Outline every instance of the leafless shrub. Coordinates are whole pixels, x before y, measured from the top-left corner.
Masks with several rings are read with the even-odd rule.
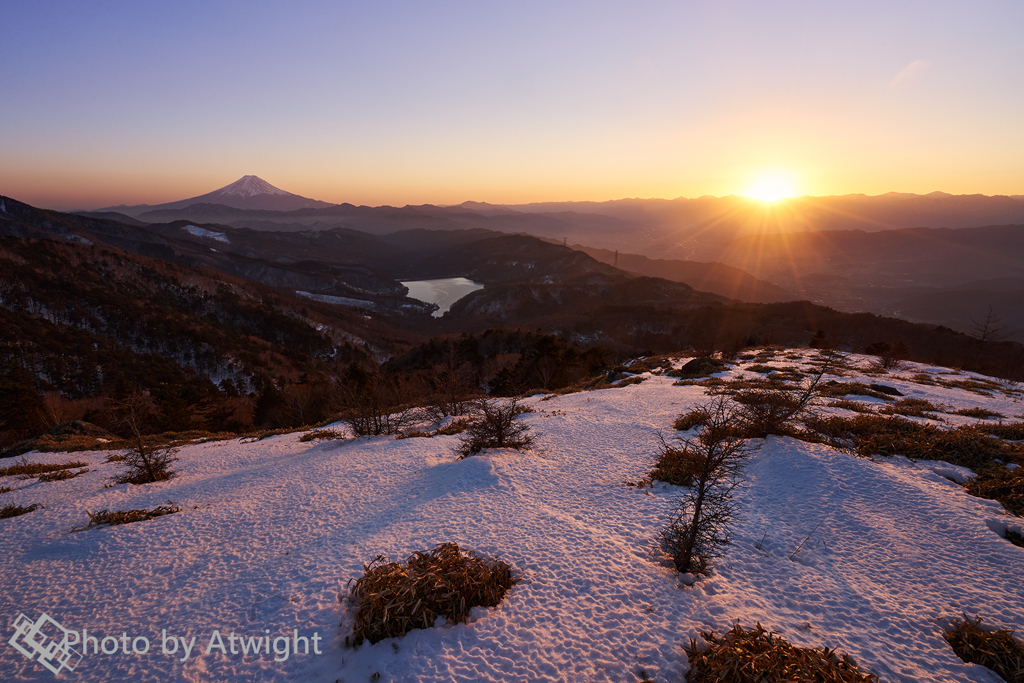
[[[742,485],[741,474],[752,448],[738,436],[734,426],[735,416],[727,399],[721,397],[702,407],[710,416],[695,438],[680,441],[677,457],[693,470],[689,491],[677,499],[665,526],[659,532],[660,547],[671,557],[678,572],[698,574],[706,573],[712,560],[722,555],[726,546],[731,545],[731,526],[737,511],[733,497],[735,491]]]
[[[123,451],[123,464],[127,470],[114,480],[118,483],[129,483],[138,485],[171,479],[176,475],[170,468],[178,448],[156,445],[144,438],[144,421],[148,412],[148,406],[142,395],[136,394],[116,402],[113,407],[118,422],[128,434],[128,440],[131,445]]]
[[[342,400],[343,404],[342,417],[349,425],[356,436],[373,436],[398,434],[418,420],[418,411],[408,404],[404,384],[396,377],[392,377],[376,372],[357,385],[345,387],[342,391]]]
[[[807,412],[812,402],[819,394],[822,379],[832,365],[843,360],[837,351],[830,351],[820,354],[821,359],[816,373],[807,380],[799,389],[788,387],[772,389],[756,389],[737,393],[733,398],[739,405],[737,416],[740,430],[743,436],[749,438],[763,438],[771,434],[782,435],[795,435],[798,431],[793,421]]]
[[[526,450],[533,446],[536,437],[528,434],[529,426],[518,419],[521,414],[532,411],[526,406],[522,405],[516,397],[507,400],[483,399],[478,404],[480,418],[469,425],[460,441],[457,451],[459,459],[476,455],[488,448],[509,448],[519,450]]]
[[[364,573],[351,587],[349,597],[355,607],[355,625],[352,641],[355,646],[365,640],[375,643],[385,638],[400,636],[415,628],[432,627],[439,616],[452,621],[465,621],[473,606],[496,606],[515,582],[509,565],[502,561],[482,558],[472,551],[462,551],[456,543],[444,543],[427,552],[415,552],[405,563],[391,562],[381,555],[364,567]]]
[[[473,403],[481,394],[478,384],[474,382],[474,373],[471,364],[461,362],[457,355],[455,347],[451,346],[441,364],[433,368],[429,378],[431,394],[427,411],[434,419],[438,420],[451,416],[462,416],[472,411]]]

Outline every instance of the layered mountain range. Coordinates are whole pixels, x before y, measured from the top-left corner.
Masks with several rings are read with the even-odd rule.
[[[287,193],[252,175],[206,195],[157,206],[115,207],[86,214],[136,225],[186,222],[265,232],[308,232],[355,231],[383,237],[413,231],[520,233],[574,246],[598,260],[631,273],[667,279],[733,299],[764,303],[804,299],[846,311],[864,311],[939,324],[970,333],[981,318],[994,311],[1004,335],[1024,342],[1024,308],[1014,303],[1024,299],[1024,196],[1002,196],[890,193],[878,196],[799,197],[769,205],[737,196],[665,200],[631,199],[607,202],[574,202],[503,205],[469,202],[454,206],[371,207],[319,202]],[[471,270],[448,263],[447,273],[467,276]],[[371,263],[376,245],[364,250],[363,264]]]
[[[462,358],[480,378],[529,389],[553,368],[572,367],[565,380],[604,366],[611,354],[626,356],[690,349],[734,351],[752,344],[837,344],[852,350],[897,348],[912,358],[1010,376],[1024,371],[1024,345],[998,341],[1014,334],[1017,275],[1024,258],[1020,226],[950,230],[924,229],[872,233],[835,231],[763,236],[752,245],[764,255],[758,277],[723,262],[681,261],[595,248],[508,230],[513,225],[560,226],[591,219],[587,215],[475,214],[453,208],[444,220],[420,207],[388,208],[344,207],[366,231],[347,224],[273,230],[188,220],[153,222],[108,213],[74,214],[39,209],[5,196],[0,201],[0,367],[26,369],[35,379],[0,379],[86,401],[95,396],[115,396],[135,386],[155,393],[165,418],[183,401],[209,406],[209,425],[230,425],[232,413],[257,424],[303,423],[322,383],[342,386],[356,369],[385,361],[412,367],[446,362],[444,348],[456,340]],[[959,287],[957,297],[937,297],[925,287],[915,293],[915,304],[932,316],[963,315],[971,334],[864,313],[845,313],[813,303],[807,279],[789,279],[790,290],[767,281],[768,275],[783,281],[784,265],[792,272],[843,268],[850,283],[865,287],[911,277],[932,286]],[[410,298],[402,281],[468,278],[485,286],[455,302],[443,317],[431,317],[437,306]],[[1007,308],[979,307],[977,283],[964,278],[985,272]],[[728,242],[737,259],[749,253],[749,236]],[[954,270],[962,262],[966,274],[942,279],[941,269]],[[974,317],[985,324],[984,335],[970,330]],[[336,208],[281,213],[287,216]]]

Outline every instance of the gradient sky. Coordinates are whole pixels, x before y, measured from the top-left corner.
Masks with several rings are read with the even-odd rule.
[[[761,175],[776,168],[789,174],[800,193],[820,195],[882,192],[1024,194],[1024,3],[1019,0],[955,2],[845,2],[769,0],[696,2],[391,2],[191,2],[33,0],[5,3],[0,44],[0,193],[42,206],[66,209],[170,201],[205,193],[252,173],[290,192],[327,201],[379,204],[546,201],[743,194]]]

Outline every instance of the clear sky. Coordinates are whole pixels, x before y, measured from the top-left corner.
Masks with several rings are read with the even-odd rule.
[[[252,173],[287,191],[326,201],[377,204],[546,201],[743,194],[773,169],[802,194],[913,192],[1024,194],[1024,2],[1017,0],[956,2],[781,0],[674,2],[451,1],[263,2],[96,0],[5,2],[0,23],[0,192],[41,206],[87,208],[120,203],[158,203],[203,194]]]

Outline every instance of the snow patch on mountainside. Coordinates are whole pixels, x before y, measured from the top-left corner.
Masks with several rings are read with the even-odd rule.
[[[212,231],[193,225],[188,225],[181,228],[186,232],[198,237],[207,238],[226,243],[230,243],[230,242],[225,233]]]
[[[337,305],[342,305],[363,308],[372,310],[376,310],[377,306],[374,302],[344,297],[311,293],[304,291],[296,291],[296,294],[319,302]]]

